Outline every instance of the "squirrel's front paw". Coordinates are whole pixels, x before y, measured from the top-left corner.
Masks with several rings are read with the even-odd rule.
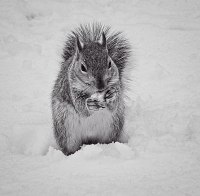
[[[115,88],[113,87],[109,89],[105,94],[105,100],[108,104],[111,100],[112,101],[116,98],[117,94],[117,92]]]
[[[100,101],[95,99],[89,98],[88,100],[87,98],[86,104],[89,110],[96,111],[100,109],[106,108],[105,107],[105,103],[104,102],[100,102]]]
[[[112,86],[109,90],[102,92],[98,92],[94,93],[91,97],[86,100],[86,105],[89,111],[98,111],[99,109],[103,109],[107,107],[107,105],[109,105],[112,101],[116,99],[117,95],[117,92],[115,88],[113,87]]]

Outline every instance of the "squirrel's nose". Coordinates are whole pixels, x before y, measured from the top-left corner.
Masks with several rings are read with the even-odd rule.
[[[106,85],[107,85],[105,80],[102,79],[104,78],[98,77],[96,82],[96,86],[99,91],[103,90],[104,88],[105,90]]]

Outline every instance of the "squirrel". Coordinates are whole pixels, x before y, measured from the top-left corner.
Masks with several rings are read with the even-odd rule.
[[[126,86],[124,80],[124,71],[128,64],[131,51],[131,47],[127,40],[123,37],[121,32],[111,32],[111,27],[103,25],[98,23],[89,24],[81,25],[69,34],[63,50],[61,67],[52,92],[52,111],[54,135],[56,141],[60,149],[66,156],[74,153],[80,149],[83,144],[93,144],[102,143],[106,144],[118,141],[123,131],[125,110],[124,97],[124,90]]]

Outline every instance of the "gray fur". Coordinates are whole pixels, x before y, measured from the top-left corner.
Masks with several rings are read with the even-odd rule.
[[[110,34],[110,28],[96,23],[94,24],[81,26],[69,36],[64,49],[62,66],[54,86],[52,94],[52,108],[54,131],[54,135],[57,143],[64,154],[68,155],[77,151],[83,144],[100,143],[108,143],[118,141],[119,138],[123,130],[124,120],[124,110],[125,108],[123,98],[124,94],[123,71],[126,66],[130,53],[130,47],[127,41],[122,37],[120,32]]]

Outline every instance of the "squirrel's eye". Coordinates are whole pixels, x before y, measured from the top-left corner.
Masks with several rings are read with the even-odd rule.
[[[111,60],[108,65],[108,69],[111,69]]]
[[[85,65],[83,64],[81,64],[81,71],[84,73],[88,72],[87,71],[87,69]]]

